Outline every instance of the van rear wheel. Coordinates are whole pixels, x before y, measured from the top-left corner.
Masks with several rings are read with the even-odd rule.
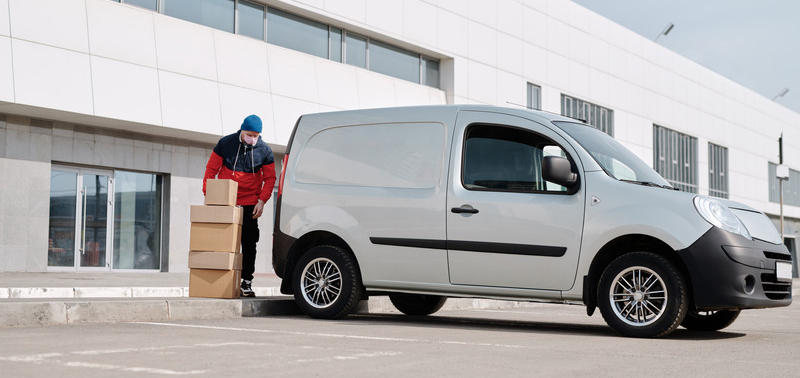
[[[731,325],[738,317],[741,311],[742,310],[720,310],[718,311],[690,311],[686,316],[681,324],[684,328],[695,331],[701,331],[708,332],[721,330]]]
[[[295,267],[292,282],[295,300],[299,308],[307,315],[315,318],[330,319],[342,318],[352,312],[360,299],[362,288],[360,276],[353,257],[343,249],[335,246],[324,245],[311,248],[302,256]]]
[[[669,334],[681,324],[688,310],[688,300],[683,276],[673,263],[661,256],[651,252],[634,252],[619,257],[606,268],[601,277],[598,292],[598,304],[602,315],[608,325],[622,335],[634,337],[660,337]]]
[[[407,315],[416,316],[423,316],[433,314],[442,308],[448,298],[435,295],[412,294],[404,293],[389,293],[389,298],[393,305],[401,312]]]

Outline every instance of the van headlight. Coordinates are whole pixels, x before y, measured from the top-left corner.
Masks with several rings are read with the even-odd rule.
[[[751,240],[753,240],[748,230],[736,215],[725,205],[720,202],[708,197],[702,196],[696,196],[694,199],[694,205],[700,215],[711,224],[729,232],[741,235]]]

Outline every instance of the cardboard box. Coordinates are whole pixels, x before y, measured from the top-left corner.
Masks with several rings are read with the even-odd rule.
[[[190,229],[190,251],[236,252],[240,252],[241,242],[241,225],[235,224],[211,223],[192,223]]]
[[[188,267],[194,269],[234,270],[242,270],[242,253],[216,252],[189,252]]]
[[[190,221],[193,223],[216,223],[237,224],[241,225],[243,220],[243,210],[241,207],[229,206],[212,206],[192,205],[190,211]]]
[[[218,270],[196,269],[190,269],[189,292],[189,297],[224,298],[231,299],[240,298],[240,290],[241,270]]]
[[[208,179],[206,183],[206,188],[205,205],[235,206],[237,197],[238,183],[232,180],[226,179]]]

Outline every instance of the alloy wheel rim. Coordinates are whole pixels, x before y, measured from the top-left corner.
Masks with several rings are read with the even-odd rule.
[[[316,308],[327,308],[335,302],[341,294],[342,288],[342,281],[341,272],[336,264],[331,260],[324,258],[317,258],[308,263],[302,273],[302,285],[303,295],[307,303]]]
[[[609,299],[615,315],[626,324],[634,326],[647,326],[658,320],[665,312],[668,300],[668,292],[664,280],[653,270],[643,267],[631,267],[616,275],[609,291]]]

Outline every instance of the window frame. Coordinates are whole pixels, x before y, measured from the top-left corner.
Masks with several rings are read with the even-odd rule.
[[[478,122],[465,126],[462,140],[461,159],[460,166],[459,179],[461,186],[464,190],[480,192],[516,193],[535,194],[560,195],[573,195],[579,191],[581,186],[581,180],[576,163],[564,147],[552,139],[542,134],[526,128],[502,124]],[[577,183],[573,187],[569,188],[547,181],[541,178],[544,185],[558,185],[563,190],[535,190],[500,188],[486,188],[468,187],[465,181],[465,176],[467,164],[467,144],[470,138],[470,132],[476,127],[499,128],[509,129],[515,132],[529,133],[545,142],[550,142],[542,147],[543,157],[551,155],[544,155],[544,149],[548,146],[557,146],[562,152],[564,156],[570,163],[571,169],[578,177]],[[539,174],[541,177],[541,166],[539,166]]]

